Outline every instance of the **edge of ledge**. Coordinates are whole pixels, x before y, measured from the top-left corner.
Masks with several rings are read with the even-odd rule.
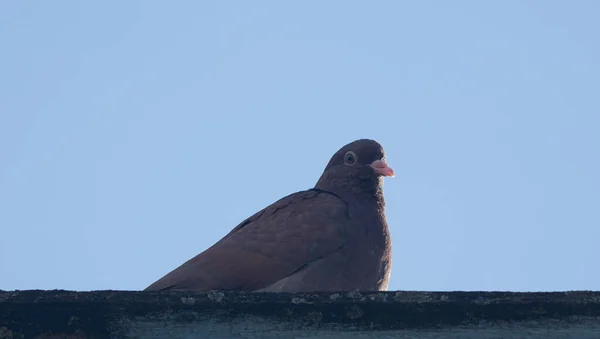
[[[576,327],[585,329],[584,333],[600,331],[600,291],[534,292],[421,292],[415,291],[308,293],[270,293],[215,291],[205,292],[171,291],[158,292],[109,290],[80,292],[63,290],[26,290],[0,291],[0,338],[51,338],[58,333],[71,335],[70,338],[121,337],[133,336],[155,338],[166,335],[164,331],[201,334],[207,331],[235,336],[231,334],[232,328],[240,326],[253,333],[304,331],[326,331],[330,333],[369,332],[372,336],[381,331],[433,331],[499,328],[517,329],[525,325],[530,331],[537,327],[566,329]]]

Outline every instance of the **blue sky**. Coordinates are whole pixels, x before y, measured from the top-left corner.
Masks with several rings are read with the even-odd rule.
[[[385,180],[387,214],[394,245],[391,290],[497,290],[540,291],[600,288],[600,134],[600,29],[598,1],[382,1],[370,3],[354,1],[300,2],[266,1],[129,1],[3,2],[0,17],[0,289],[141,289],[215,242],[246,217],[287,194],[312,187],[334,151],[357,138],[374,138],[383,144],[397,178]]]

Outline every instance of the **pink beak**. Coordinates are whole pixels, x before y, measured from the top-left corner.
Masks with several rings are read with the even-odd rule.
[[[376,173],[383,176],[387,176],[394,177],[395,175],[393,169],[388,166],[385,161],[381,160],[374,160],[376,161],[372,162],[370,166],[374,169]]]

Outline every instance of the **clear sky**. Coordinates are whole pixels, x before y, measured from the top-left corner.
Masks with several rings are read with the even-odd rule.
[[[243,219],[285,195],[312,187],[332,154],[342,145],[359,138],[376,138],[385,148],[397,178],[384,180],[388,222],[394,239],[391,290],[504,290],[530,291],[600,289],[600,26],[598,1],[302,1],[4,1],[0,8],[0,289],[139,290],[217,241]]]

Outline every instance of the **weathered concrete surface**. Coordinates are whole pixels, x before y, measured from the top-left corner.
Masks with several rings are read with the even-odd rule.
[[[416,292],[291,294],[214,292],[209,293],[101,291],[85,292],[32,290],[0,292],[0,338],[246,338],[541,338],[600,338],[600,292],[509,293],[499,292],[442,292],[438,293]]]

